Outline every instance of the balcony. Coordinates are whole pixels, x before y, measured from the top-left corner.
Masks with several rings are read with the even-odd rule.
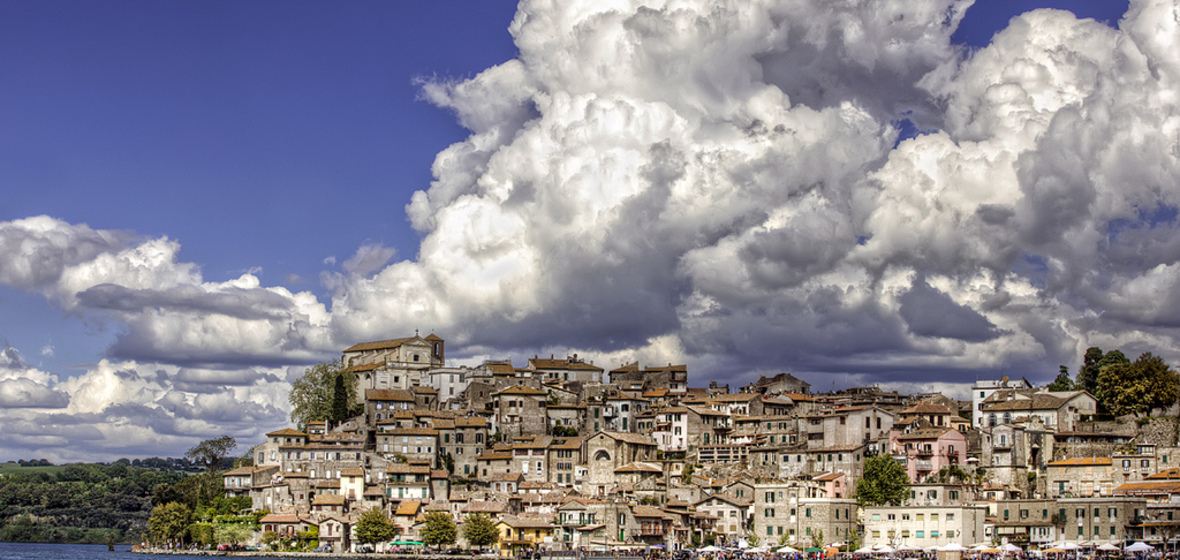
[[[915,461],[915,466],[916,470],[921,471],[933,471],[932,461],[920,460]]]

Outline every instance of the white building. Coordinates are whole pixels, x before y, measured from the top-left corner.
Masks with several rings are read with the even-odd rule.
[[[998,380],[977,380],[972,388],[972,422],[975,427],[983,427],[984,417],[982,413],[983,402],[996,391],[1002,389],[1032,389],[1033,385],[1023,378],[1019,380],[1012,380],[1005,376]]]
[[[896,548],[907,545],[923,548],[957,543],[966,546],[985,540],[984,521],[989,508],[983,505],[967,507],[864,507],[864,546],[888,545]]]

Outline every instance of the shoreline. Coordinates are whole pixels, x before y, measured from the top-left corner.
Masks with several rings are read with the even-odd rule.
[[[340,553],[324,552],[292,552],[270,551],[230,551],[208,550],[176,550],[154,549],[133,549],[128,552],[136,554],[160,555],[195,556],[248,557],[259,558],[322,558],[349,559],[372,558],[394,560],[440,560],[481,559],[490,560],[500,557],[493,555],[456,555],[432,554],[378,553],[362,553],[344,552]]]

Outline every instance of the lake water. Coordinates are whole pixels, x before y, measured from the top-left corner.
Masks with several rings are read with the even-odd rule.
[[[0,543],[0,560],[176,560],[208,558],[218,558],[216,557],[166,555],[135,554],[130,552],[130,546],[122,545],[117,545],[114,552],[108,551],[107,545],[76,545],[44,544]]]

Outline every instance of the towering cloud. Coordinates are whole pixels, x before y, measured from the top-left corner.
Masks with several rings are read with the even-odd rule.
[[[967,53],[949,41],[971,0],[790,1],[754,0],[524,0],[510,28],[521,55],[466,80],[425,82],[423,96],[452,113],[471,135],[436,156],[433,184],[411,196],[405,213],[423,237],[417,253],[368,244],[325,280],[332,301],[261,284],[249,273],[228,282],[204,282],[197,267],[176,260],[177,242],[96,230],[43,217],[0,223],[0,282],[46,295],[67,309],[107,317],[124,327],[106,362],[65,383],[10,365],[0,382],[0,399],[119,419],[159,437],[249,409],[256,419],[281,418],[283,370],[251,368],[313,360],[353,342],[431,328],[472,355],[569,350],[610,360],[690,361],[696,374],[739,382],[766,370],[838,373],[841,384],[883,381],[910,388],[967,380],[1008,367],[1049,377],[1091,345],[1160,352],[1174,361],[1180,301],[1180,47],[1180,7],[1175,0],[1135,0],[1116,28],[1051,9],[1024,13],[982,50]],[[906,118],[927,133],[899,141],[898,122]],[[122,396],[135,394],[154,405],[142,410]],[[148,428],[151,413],[169,430]]]

